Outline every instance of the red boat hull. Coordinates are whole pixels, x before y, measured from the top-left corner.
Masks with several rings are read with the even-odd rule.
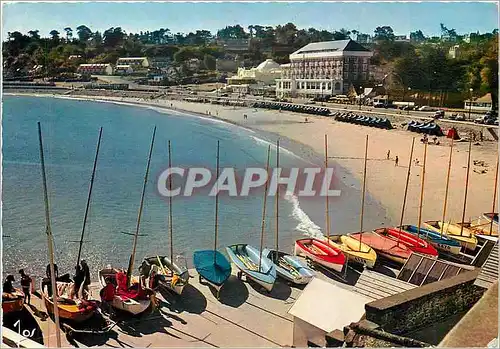
[[[6,298],[2,298],[2,310],[4,314],[7,313],[13,312],[20,311],[23,309],[24,305],[24,301],[23,297],[20,297],[16,298],[11,298],[13,299]]]
[[[295,255],[303,256],[323,266],[338,272],[342,271],[346,262],[346,257],[340,249],[330,245],[325,241],[312,238],[306,238],[295,241]]]
[[[393,228],[380,228],[373,231],[380,235],[385,236],[395,241],[405,245],[414,252],[427,255],[433,257],[438,257],[438,252],[435,247],[426,241],[406,231]]]
[[[348,234],[353,238],[359,240],[371,247],[380,255],[386,258],[401,264],[405,263],[410,256],[412,252],[407,246],[403,244],[399,244],[394,240],[385,236],[380,235],[374,232],[364,232],[362,233],[358,233]]]

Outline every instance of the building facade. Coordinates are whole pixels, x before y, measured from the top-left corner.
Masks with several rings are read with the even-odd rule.
[[[118,75],[126,75],[131,74],[135,71],[134,70],[131,65],[117,65],[114,70],[114,73]]]
[[[369,50],[353,40],[338,40],[325,42],[311,43],[291,54],[289,64],[281,65],[281,77],[276,82],[276,96],[280,98],[289,96],[294,97],[325,97],[340,94],[347,94],[350,85],[361,85],[370,79],[369,60],[373,53]]]
[[[230,85],[253,84],[257,83],[263,85],[274,85],[277,79],[281,78],[281,66],[275,62],[271,59],[267,59],[256,67],[247,69],[245,68],[239,68],[236,75],[227,79],[227,83]]]
[[[150,65],[149,61],[147,57],[122,57],[117,60],[116,65],[130,65],[133,67],[137,68],[141,67],[144,68],[148,68]]]
[[[77,72],[81,74],[92,75],[112,75],[113,73],[113,68],[111,64],[80,64],[77,70]]]

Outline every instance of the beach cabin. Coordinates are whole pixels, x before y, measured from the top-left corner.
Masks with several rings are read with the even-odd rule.
[[[113,73],[113,67],[109,64],[80,64],[77,70],[77,72],[81,74],[92,75],[112,75]]]
[[[342,331],[344,327],[354,322],[359,322],[365,313],[365,304],[372,300],[360,294],[326,281],[316,278],[314,278],[306,287],[288,312],[293,316],[293,346],[296,347],[326,346],[326,335],[336,330]]]

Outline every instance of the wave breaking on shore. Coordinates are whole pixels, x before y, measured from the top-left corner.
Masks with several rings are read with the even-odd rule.
[[[291,204],[293,208],[292,213],[292,217],[296,219],[299,222],[295,229],[301,232],[310,237],[315,238],[324,238],[320,227],[313,222],[308,215],[304,212],[300,206],[300,203],[297,196],[291,192],[287,192],[284,197],[286,201],[287,201]]]

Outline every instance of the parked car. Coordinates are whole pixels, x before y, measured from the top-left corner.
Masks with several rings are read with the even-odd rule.
[[[435,114],[434,112],[433,118],[437,119],[442,118],[446,115],[445,114],[444,110],[437,110],[436,112],[435,110]]]
[[[376,108],[381,108],[385,107],[384,103],[379,102],[375,102],[374,104],[373,102],[373,107]]]
[[[418,111],[432,111],[435,109],[429,106],[422,106],[418,108]]]
[[[462,113],[460,115],[459,113],[456,117],[456,120],[459,121],[465,121],[466,119],[465,115],[466,114]]]

